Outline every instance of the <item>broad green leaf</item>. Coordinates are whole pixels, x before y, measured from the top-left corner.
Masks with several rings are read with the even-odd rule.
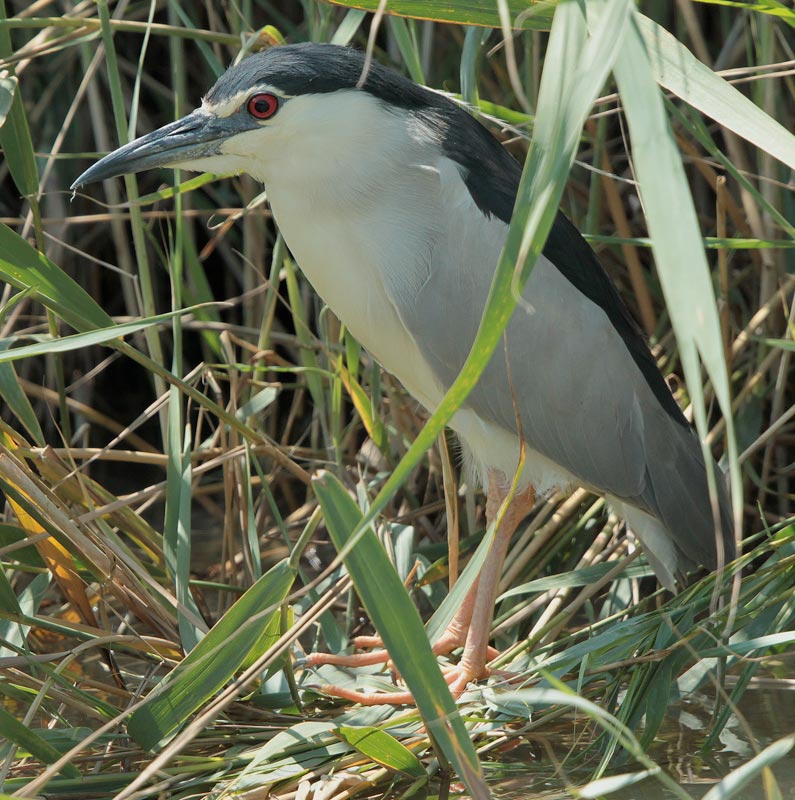
[[[515,126],[529,128],[533,122],[534,117],[524,112],[513,109],[506,106],[495,103],[485,99],[479,98],[476,105],[481,112],[498,120],[503,121]],[[462,74],[461,80],[463,89],[474,77],[468,82]],[[462,98],[468,102],[467,95],[462,92]]]
[[[351,746],[333,736],[335,729],[334,723],[329,721],[303,721],[280,731],[258,749],[251,760],[226,789],[230,797],[235,797],[249,789],[261,789],[264,779],[271,781],[277,779],[282,780],[300,775],[318,766],[351,752]]]
[[[0,568],[0,607],[4,616],[0,621],[0,659],[16,655],[21,651],[27,650],[26,640],[32,626],[26,622],[37,613],[51,583],[51,573],[45,570],[38,575],[16,596],[2,568]],[[32,545],[29,550],[36,552]],[[37,560],[43,564],[40,558],[36,556]],[[9,688],[6,682],[5,688]],[[4,687],[0,686],[0,692]]]
[[[701,239],[697,216],[682,162],[665,110],[661,94],[655,82],[646,44],[641,32],[642,21],[636,12],[616,62],[615,73],[629,127],[633,163],[653,245],[659,275],[678,345],[687,384],[692,397],[696,423],[703,442],[708,432],[701,377],[701,362],[711,377],[715,393],[726,422],[735,514],[742,508],[742,494],[733,425],[728,377],[720,327],[710,273]],[[718,478],[710,472],[708,476],[711,486]],[[599,8],[597,3],[588,9]]]
[[[710,658],[724,656],[743,656],[751,654],[758,650],[764,650],[775,647],[791,644],[795,641],[795,631],[784,631],[740,641],[733,641],[727,645],[703,650],[699,654],[701,658]]]
[[[398,16],[452,23],[493,27],[499,27],[500,23],[495,0],[459,0],[453,3],[440,0],[390,0],[386,8],[386,13]],[[511,26],[516,29],[539,30],[546,31],[550,29],[553,13],[558,0],[505,0],[511,16]],[[381,0],[330,0],[335,4],[372,12],[378,11]]]
[[[192,713],[211,697],[247,662],[253,650],[260,648],[263,637],[270,639],[269,623],[273,616],[279,614],[279,606],[286,596],[294,579],[294,573],[286,560],[278,563],[247,590],[175,669],[152,690],[145,704],[131,715],[128,726],[129,735],[145,749],[151,749],[183,724]]]
[[[630,692],[634,692],[633,705],[635,712],[630,719],[634,728],[636,720],[645,719],[640,743],[646,748],[650,748],[658,731],[662,724],[667,712],[671,694],[673,661],[669,658],[663,658],[660,663],[654,665],[654,678],[648,686],[648,690],[644,692],[642,685],[630,686]],[[638,683],[642,684],[643,671],[636,671],[634,677],[639,676]]]
[[[45,764],[55,763],[63,754],[29,728],[24,725],[2,707],[0,707],[0,738],[4,738],[29,752],[35,758]],[[73,778],[81,778],[81,773],[73,764],[65,764],[61,770],[63,774]]]
[[[41,355],[67,352],[114,341],[155,325],[158,325],[183,315],[192,313],[197,307],[190,307],[126,323],[113,324],[109,327],[93,329],[88,332],[53,338],[43,336],[39,342],[12,349],[4,349],[9,340],[0,340],[0,364]]]
[[[178,603],[177,618],[181,644],[184,650],[192,651],[207,632],[206,627],[190,588],[190,559],[192,547],[191,532],[192,469],[191,454],[192,439],[190,423],[182,424],[182,406],[183,400],[176,386],[169,386],[167,458],[166,503],[163,538],[163,554],[168,571],[173,582]]]
[[[368,434],[379,449],[383,452],[387,452],[389,445],[388,432],[371,399],[350,371],[340,364],[338,370],[338,375],[346,389],[354,406],[362,421]]]
[[[759,341],[763,342],[769,346],[784,350],[795,351],[795,341],[786,339],[774,339],[759,337],[754,337]]]
[[[27,120],[20,93],[16,91],[14,95],[3,125],[0,129],[0,148],[2,148],[5,163],[21,196],[31,198],[35,196],[38,190],[38,172]]]
[[[592,584],[601,579],[616,566],[615,562],[595,564],[579,569],[560,574],[540,578],[512,588],[500,596],[499,601],[515,596],[542,592],[564,588],[575,588]],[[627,566],[621,576],[634,579],[654,575],[652,568],[647,565],[632,564]]]
[[[412,35],[412,30],[409,23],[402,17],[392,14],[390,18],[390,30],[396,41],[400,52],[402,61],[405,65],[412,80],[423,86],[426,82],[422,66],[422,61],[416,37]]]
[[[345,563],[361,600],[401,676],[412,693],[418,709],[429,731],[475,798],[486,798],[488,793],[476,754],[429,643],[421,619],[404,586],[372,529],[368,528],[346,556]],[[326,526],[337,550],[343,552],[362,518],[361,512],[340,482],[328,472],[313,479],[313,487],[323,510]]]
[[[466,566],[451,590],[428,622],[426,628],[429,641],[436,642],[453,619],[457,610],[464,601],[467,593],[476,580],[491,549],[496,529],[493,523],[488,529],[474,554],[468,561]]]
[[[245,403],[235,411],[235,416],[243,422],[252,416],[259,416],[269,406],[275,401],[280,391],[274,386],[267,386],[254,395]]]
[[[113,320],[82,288],[44,255],[35,249],[5,224],[0,223],[0,278],[22,290],[29,290],[32,297],[54,312],[76,330],[81,331],[114,326]]]
[[[358,9],[350,9],[347,13],[330,40],[330,43],[342,46],[347,46],[360,28],[362,23],[366,17],[366,12]]]
[[[135,205],[141,207],[158,204],[165,199],[170,199],[177,196],[187,194],[206,185],[217,181],[221,176],[211,173],[203,173],[191,178],[180,182],[176,185],[167,185],[155,192],[141,196],[136,200]]]
[[[795,26],[795,10],[787,6],[779,0],[763,0],[760,2],[742,2],[739,0],[697,0],[697,2],[712,5],[726,6],[752,12],[767,14],[778,17],[790,25]]]
[[[404,773],[412,777],[422,777],[427,774],[421,763],[415,754],[387,732],[375,727],[363,727],[339,726],[334,732],[364,755],[373,761],[392,770]]]
[[[2,91],[12,90],[10,102],[5,114],[5,123],[0,126],[0,147],[3,151],[4,161],[21,196],[32,197],[38,192],[38,172],[30,132],[19,86],[11,86],[6,82]],[[14,53],[9,30],[0,25],[0,59],[10,56]],[[4,0],[0,4],[0,22],[8,19]],[[6,81],[17,80],[1,72]]]
[[[757,106],[747,97],[701,62],[671,34],[659,25],[641,14],[636,14],[638,29],[643,39],[655,80],[687,103],[794,169],[795,165],[795,135]]]

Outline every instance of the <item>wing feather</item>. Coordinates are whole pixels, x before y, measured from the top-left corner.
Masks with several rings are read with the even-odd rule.
[[[668,394],[664,403],[660,398],[662,377],[649,382],[647,361],[654,362],[641,338],[630,342],[601,306],[594,302],[545,257],[541,255],[507,328],[507,348],[499,346],[464,405],[484,420],[516,435],[518,428],[512,390],[521,419],[521,429],[528,445],[585,484],[657,520],[667,532],[679,562],[671,563],[671,554],[657,553],[657,562],[666,581],[695,563],[715,566],[715,537],[703,459],[697,439]],[[481,215],[477,224],[472,225],[473,214],[461,214],[459,201],[455,213],[440,221],[441,235],[434,248],[430,273],[412,306],[400,309],[408,329],[445,389],[456,379],[474,339],[507,228],[501,221]],[[720,502],[726,552],[732,557],[734,551],[725,492]],[[591,252],[588,268],[601,268]],[[646,348],[640,366],[637,347]],[[476,452],[476,457],[488,459],[490,455]]]

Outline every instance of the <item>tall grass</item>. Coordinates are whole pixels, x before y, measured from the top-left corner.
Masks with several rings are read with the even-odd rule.
[[[6,501],[0,531],[1,774],[5,792],[107,797],[216,796],[271,790],[283,797],[323,784],[339,795],[445,789],[454,771],[478,798],[487,792],[482,763],[524,741],[572,742],[532,771],[548,779],[558,767],[582,796],[603,796],[647,778],[686,798],[657,755],[655,740],[670,722],[669,707],[712,717],[696,745],[709,753],[758,675],[777,681],[791,671],[793,638],[793,245],[791,171],[795,166],[791,34],[795,14],[780,4],[640,3],[598,2],[565,2],[553,17],[554,4],[391,2],[387,10],[505,29],[501,32],[385,15],[375,38],[375,56],[419,80],[461,95],[527,164],[510,237],[477,345],[459,381],[432,420],[368,356],[312,294],[274,228],[260,187],[250,179],[143,174],[73,197],[65,189],[92,158],[185,112],[240,53],[286,41],[317,40],[366,46],[373,18],[359,9],[316,2],[160,3],[0,3],[0,146],[0,273],[5,281],[0,308],[0,481]],[[512,543],[494,625],[502,673],[453,704],[422,638],[415,606],[433,631],[468,583],[490,540],[483,532],[483,499],[459,479],[456,448],[443,429],[497,342],[527,271],[561,199],[622,290],[707,446],[726,456],[747,548],[739,562],[672,597],[656,590],[645,561],[602,501],[580,490],[542,500]],[[369,630],[373,621],[418,701],[418,710],[338,708],[318,691],[328,681],[390,691],[390,674],[302,668],[301,651],[342,650],[352,634]],[[765,797],[778,796],[769,767],[791,749],[791,737],[772,744],[745,730],[754,758],[712,790],[728,798],[745,780],[763,776]],[[447,533],[460,541],[447,557]]]

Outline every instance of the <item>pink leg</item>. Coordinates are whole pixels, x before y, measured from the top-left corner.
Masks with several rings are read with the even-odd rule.
[[[506,509],[496,534],[492,548],[485,561],[477,582],[475,600],[462,657],[452,676],[452,680],[448,680],[453,696],[457,697],[463,692],[468,683],[488,676],[489,671],[486,665],[498,653],[488,645],[502,567],[510,541],[518,525],[532,508],[535,498],[534,488],[530,487],[522,492],[515,495]],[[495,519],[507,492],[492,474],[487,499],[487,520],[489,524]]]
[[[435,655],[447,654],[463,645],[464,651],[459,664],[446,670],[445,676],[454,697],[459,697],[469,682],[486,677],[490,674],[486,664],[499,653],[488,644],[499,580],[508,545],[518,525],[534,505],[535,494],[533,488],[529,488],[515,495],[506,509],[480,574],[448,627],[433,646]],[[323,686],[322,692],[365,705],[389,704],[398,705],[414,703],[409,692],[384,693],[378,692],[360,692],[333,686]],[[307,660],[312,665],[327,664],[353,667],[389,662],[389,654],[381,651],[344,656],[334,656],[327,654],[311,654]],[[507,493],[496,474],[491,474],[487,500],[486,517],[488,526],[494,520]],[[356,637],[354,644],[360,647],[380,647],[383,643],[376,637]]]

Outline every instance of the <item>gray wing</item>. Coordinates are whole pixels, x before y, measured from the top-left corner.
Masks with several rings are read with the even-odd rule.
[[[509,384],[505,348],[499,346],[465,405],[493,424],[517,434],[518,426],[510,389],[512,383],[525,440],[533,448],[578,478],[581,482],[659,520],[673,542],[678,562],[664,565],[676,576],[696,563],[714,568],[716,561],[715,532],[700,445],[689,426],[660,400],[659,387],[650,386],[647,365],[642,370],[614,321],[566,277],[561,269],[542,256],[536,265],[507,329],[507,356],[512,380]],[[446,390],[458,375],[474,338],[507,227],[498,220],[483,217],[482,224],[471,225],[471,215],[451,216],[440,227],[444,232],[434,247],[428,278],[411,305],[399,309],[405,323]],[[726,554],[733,558],[734,547],[725,491],[720,499]],[[641,346],[654,366],[641,337],[631,347]]]
[[[625,497],[641,495],[644,480],[643,409],[636,385],[639,374],[620,339],[601,310],[576,290],[548,260],[541,256],[523,293],[527,305],[518,304],[507,329],[508,355],[500,344],[465,404],[491,423],[517,434],[518,428],[511,392],[511,384],[520,411],[523,436],[532,447],[599,491]],[[479,265],[477,275],[454,273],[461,268],[436,258],[431,275],[417,298],[413,317],[406,323],[446,389],[456,378],[474,339],[492,273]],[[510,366],[510,383],[506,361]]]

